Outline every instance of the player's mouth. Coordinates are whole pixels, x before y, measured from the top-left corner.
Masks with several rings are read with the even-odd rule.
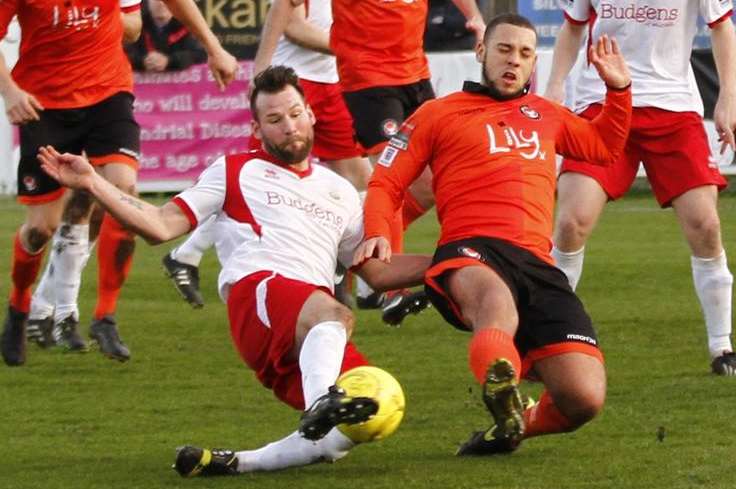
[[[513,83],[517,81],[518,77],[515,73],[511,72],[504,72],[502,76],[502,79],[508,83]]]

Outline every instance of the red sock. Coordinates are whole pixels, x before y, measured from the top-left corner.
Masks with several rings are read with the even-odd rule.
[[[416,199],[410,192],[406,192],[402,209],[403,225],[405,229],[412,223],[427,212],[427,211]]]
[[[31,295],[31,288],[37,277],[44,256],[43,249],[35,254],[31,254],[23,248],[20,239],[20,230],[15,234],[14,243],[14,250],[11,268],[11,274],[12,286],[9,301],[9,305],[20,312],[28,313],[30,309]]]
[[[487,371],[490,365],[500,358],[504,358],[510,361],[514,368],[517,380],[519,379],[521,368],[521,359],[513,341],[513,337],[501,330],[496,328],[483,328],[473,334],[469,347],[469,362],[471,370],[480,384],[485,384]]]
[[[569,431],[573,425],[558,409],[555,405],[549,393],[545,390],[537,404],[527,409],[523,414],[525,425],[525,438],[548,434],[560,433]]]
[[[391,245],[392,253],[403,253],[403,237],[404,227],[402,221],[402,214],[400,210],[395,215],[391,223]]]
[[[133,252],[135,245],[134,236],[117,221],[108,214],[104,215],[98,240],[98,298],[94,318],[99,319],[106,315],[114,314],[121,288],[131,268]]]

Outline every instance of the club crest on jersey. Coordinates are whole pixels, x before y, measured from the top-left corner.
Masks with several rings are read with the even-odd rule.
[[[398,122],[394,119],[385,119],[381,124],[381,129],[384,136],[389,138],[394,136],[398,131],[399,127]]]
[[[37,181],[35,177],[31,175],[27,175],[23,177],[22,181],[24,186],[27,191],[31,192],[37,189],[38,185]]]
[[[278,173],[274,170],[270,168],[266,168],[264,172],[264,176],[267,178],[274,179],[279,179]]]
[[[534,120],[538,120],[541,119],[541,115],[537,111],[526,105],[522,105],[520,108],[521,113],[527,117]]]
[[[404,123],[401,127],[397,134],[390,139],[388,144],[400,150],[407,150],[409,142],[410,137],[415,128],[413,124],[408,123]]]
[[[481,260],[482,259],[482,255],[477,251],[472,248],[464,246],[458,247],[458,251],[462,254],[466,256],[477,260]]]
[[[329,197],[333,200],[339,201],[341,198],[341,196],[339,192],[335,191],[329,191],[328,193]]]

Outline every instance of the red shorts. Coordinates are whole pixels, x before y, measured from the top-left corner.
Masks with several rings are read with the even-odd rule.
[[[720,191],[728,184],[720,173],[712,155],[701,117],[696,112],[673,112],[653,107],[634,107],[631,128],[624,155],[613,165],[603,166],[575,160],[565,159],[559,172],[573,172],[583,174],[596,180],[611,200],[619,199],[627,192],[635,178],[641,161],[656,198],[662,207],[669,206],[673,199],[694,188],[707,185],[715,185]],[[593,119],[601,110],[601,104],[593,104],[580,115],[587,119]]]
[[[296,323],[300,312],[307,298],[316,290],[329,291],[321,287],[290,279],[269,271],[261,271],[245,277],[232,286],[227,302],[231,333],[235,345],[246,364],[254,370],[259,381],[266,387],[271,389],[277,398],[296,409],[305,409],[298,360],[293,351]],[[358,351],[352,343],[348,342],[345,351],[341,371],[346,371],[356,367],[369,364],[365,357]]]
[[[332,84],[315,82],[307,80],[299,80],[304,90],[306,101],[311,107],[316,119],[314,130],[314,145],[312,151],[312,155],[325,162],[358,157],[362,156],[362,151],[354,139],[352,118],[344,102],[340,85],[336,83]],[[249,141],[249,150],[261,149],[261,141],[252,136]]]

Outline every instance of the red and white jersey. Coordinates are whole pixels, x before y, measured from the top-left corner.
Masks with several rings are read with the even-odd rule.
[[[335,83],[339,82],[335,57],[299,46],[289,41],[286,37],[282,36],[278,44],[271,64],[288,66],[292,67],[301,79],[324,83]],[[332,24],[332,15],[331,0],[307,0],[306,5],[307,15],[306,20],[320,29],[328,32]]]
[[[693,111],[703,114],[703,106],[690,64],[690,57],[694,38],[697,32],[697,21],[699,13],[710,27],[722,21],[729,21],[733,6],[731,0],[566,0],[565,15],[568,21],[579,24],[592,22],[592,43],[603,34],[615,37],[628,64],[632,77],[633,107],[655,107],[676,112]],[[576,86],[575,111],[582,111],[590,104],[602,101],[605,97],[605,86],[591,63],[581,73]]]
[[[120,13],[140,9],[140,0],[1,0],[0,5],[0,39],[6,35],[8,25],[16,14],[21,30],[21,40],[18,60],[12,71],[12,77],[21,88],[35,96],[45,108],[59,109],[85,107],[96,103],[120,91],[132,92],[132,69],[123,49],[123,30]]]
[[[349,182],[330,170],[314,164],[305,171],[299,173],[261,150],[220,158],[204,171],[195,185],[176,196],[173,200],[189,218],[193,227],[211,215],[216,215],[214,225],[215,245],[222,268],[219,278],[219,291],[223,300],[227,300],[230,286],[246,276],[259,271],[272,271],[286,277],[333,290],[335,270],[338,260],[347,267],[351,266],[354,251],[363,238],[362,210],[358,193]]]

